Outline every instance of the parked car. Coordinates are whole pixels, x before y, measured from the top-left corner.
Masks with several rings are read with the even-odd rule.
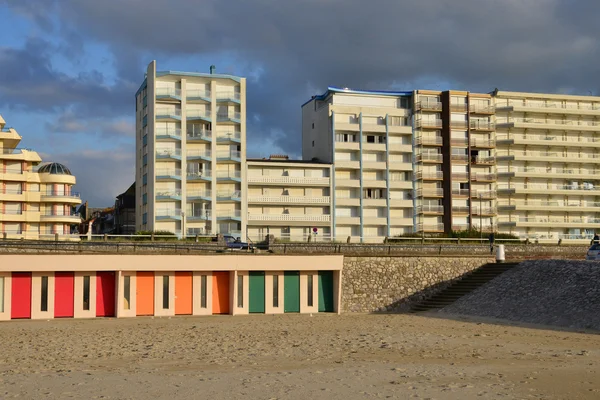
[[[233,250],[244,250],[253,249],[253,247],[246,242],[242,242],[240,239],[233,236],[226,235],[224,237],[227,247]]]
[[[600,244],[593,244],[588,250],[588,251],[586,255],[586,260],[600,260]]]

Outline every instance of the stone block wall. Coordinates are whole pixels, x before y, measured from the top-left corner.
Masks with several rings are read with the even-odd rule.
[[[495,262],[494,257],[417,257],[413,256],[403,257],[355,257],[345,256],[342,283],[342,312],[367,312],[408,311],[412,305],[446,287],[459,277],[489,262]]]

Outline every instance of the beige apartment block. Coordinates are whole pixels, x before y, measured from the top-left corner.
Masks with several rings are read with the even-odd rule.
[[[0,230],[1,236],[11,239],[55,239],[58,234],[59,240],[79,240],[78,235],[71,235],[72,230],[80,221],[80,217],[72,212],[74,206],[81,204],[79,193],[71,191],[77,180],[64,165],[56,163],[48,163],[38,167],[42,160],[38,153],[30,149],[18,148],[21,138],[15,129],[7,127],[4,120],[0,115]]]
[[[302,147],[303,159],[333,163],[332,180],[332,238],[344,242],[349,236],[353,242],[382,242],[385,237],[413,232],[413,169],[412,122],[412,92],[396,92],[362,91],[330,87],[323,95],[315,96],[302,106]]]
[[[244,166],[246,161],[246,79],[235,76],[216,73],[213,65],[208,73],[199,73],[172,71],[156,71],[156,61],[149,63],[145,79],[136,95],[136,230],[169,231],[180,236],[202,234],[224,234],[245,237],[246,229],[246,170]]]
[[[513,234],[518,236],[548,240],[588,238],[596,231],[600,231],[600,97],[497,91],[493,93],[496,108],[498,173],[498,183],[499,231]]]
[[[479,230],[488,232],[493,230],[497,223],[496,188],[496,176],[494,107],[491,95],[461,91],[437,91],[419,90],[414,92],[414,114],[416,213],[416,231],[426,234],[448,233],[452,231]]]
[[[267,159],[249,159],[247,163],[248,205],[248,238],[253,241],[265,240],[266,235],[272,235],[279,240],[302,241],[312,240],[321,241],[331,241],[332,231],[332,195],[331,164],[327,163],[307,160],[289,160],[287,156],[272,156]]]

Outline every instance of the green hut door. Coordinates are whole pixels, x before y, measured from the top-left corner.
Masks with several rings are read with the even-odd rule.
[[[300,276],[299,271],[285,271],[284,274],[284,313],[300,313]]]
[[[249,274],[249,313],[265,313],[265,273],[262,271],[250,271]]]

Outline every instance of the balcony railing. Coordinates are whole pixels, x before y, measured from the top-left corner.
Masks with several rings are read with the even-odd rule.
[[[248,203],[282,203],[286,204],[288,203],[292,204],[296,203],[305,204],[330,204],[330,197],[328,196],[317,197],[297,196],[253,196],[248,198]]]
[[[182,210],[178,208],[171,208],[165,209],[161,208],[157,208],[156,211],[156,217],[167,217],[180,218],[182,215]]]
[[[300,215],[288,214],[248,214],[248,220],[259,221],[271,221],[294,222],[330,222],[330,215],[316,215],[304,214]]]
[[[32,150],[31,149],[23,148],[4,148],[2,149],[1,150],[1,154],[6,155],[13,155],[22,154],[26,152],[32,152]]]
[[[80,197],[80,193],[78,192],[63,192],[52,190],[46,190],[48,191],[42,193],[43,196],[61,197],[79,199]]]
[[[189,171],[186,173],[187,179],[202,178],[208,178],[212,177],[212,171],[210,170],[203,170],[201,171]]]
[[[467,104],[465,103],[461,104],[450,104],[450,110],[458,112],[465,111],[467,110]]]
[[[523,134],[510,133],[506,134],[497,134],[497,140],[508,140],[513,139],[527,141],[525,140],[540,141],[556,142],[567,143],[574,143],[578,142],[587,143],[595,143],[600,142],[600,137],[583,137],[567,135],[563,136],[552,136],[545,134]],[[554,143],[549,143],[547,144],[551,145]]]
[[[453,188],[452,191],[451,190],[453,196],[468,196],[469,194],[469,189],[463,189]]]
[[[181,95],[181,89],[162,87],[157,87],[156,90],[156,96],[163,96],[180,97]]]
[[[1,187],[0,188],[0,194],[14,194],[18,195],[28,192],[24,190],[19,188],[20,189],[9,189]]]
[[[495,129],[494,123],[485,121],[470,121],[470,129],[475,130],[487,130],[485,131],[494,130],[494,127]]]
[[[467,121],[451,121],[450,124],[451,128],[456,128],[460,129],[463,128],[467,128]]]
[[[497,213],[497,212],[496,208],[488,207],[482,207],[480,213],[480,208],[477,206],[472,208],[472,214],[475,215],[493,215]]]
[[[239,171],[217,171],[217,178],[220,179],[226,179],[231,178],[240,179],[241,177],[241,172]]]
[[[426,119],[417,119],[415,123],[416,127],[419,128],[440,128],[444,125],[443,124],[441,119],[432,120]]]
[[[227,151],[217,151],[217,158],[220,159],[240,159],[241,157],[241,152],[236,150],[231,150]]]
[[[182,190],[170,190],[166,191],[157,191],[156,193],[156,197],[181,197],[182,192],[180,191]]]
[[[241,94],[236,92],[217,92],[216,95],[217,100],[231,100],[240,101],[241,98]]]
[[[422,154],[417,154],[416,158],[417,162],[442,162],[443,160],[443,155],[438,153],[420,153]]]
[[[217,198],[229,198],[240,199],[241,197],[241,191],[218,191],[217,194]]]
[[[514,216],[509,216],[507,217],[499,217],[498,221],[502,223],[511,222],[523,222],[538,223],[542,223],[575,224],[596,224],[600,223],[600,218],[580,218],[558,217],[542,217],[538,216],[534,217]]]
[[[430,232],[443,232],[444,230],[444,224],[418,224],[418,227],[419,231]]]
[[[417,145],[441,145],[443,144],[443,140],[441,136],[434,136],[436,137],[430,136],[418,136],[415,141]]]
[[[452,206],[452,211],[453,213],[462,214],[468,214],[469,212],[469,207],[467,206]]]
[[[212,218],[213,213],[211,209],[195,209],[193,210],[194,211],[190,210],[184,214],[187,220],[211,220]]]
[[[212,131],[210,130],[203,130],[199,131],[188,131],[187,134],[187,139],[190,140],[203,140],[210,141],[212,138]]]
[[[186,91],[186,98],[190,99],[191,98],[201,98],[210,99],[211,97],[211,92],[210,90],[196,89],[189,89],[187,90]]]
[[[596,190],[600,190],[600,186],[595,186],[591,183],[581,184],[583,185],[576,184],[572,185],[548,184],[541,184],[543,183],[535,184],[530,183],[528,184],[502,184],[497,187],[500,189],[524,189],[557,190],[570,190],[577,191]]]
[[[181,111],[180,109],[166,108],[157,108],[156,111],[156,116],[157,118],[164,117],[162,118],[173,117],[181,117]]]
[[[180,177],[181,175],[181,169],[157,169],[156,171],[156,175],[157,177],[166,176],[176,176]]]
[[[491,105],[479,105],[471,104],[470,107],[469,111],[472,113],[480,113],[491,114],[495,113],[495,106]]]
[[[438,180],[443,179],[443,172],[439,171],[435,172],[429,172],[417,171],[416,175],[417,179],[432,180]]]
[[[306,177],[284,176],[276,176],[262,175],[260,176],[248,176],[247,181],[250,183],[260,183],[283,184],[292,184],[315,185],[330,185],[330,177]]]
[[[484,147],[488,148],[495,147],[496,144],[495,140],[489,139],[483,139],[471,138],[470,141],[470,146],[473,147]]]
[[[451,154],[451,160],[455,162],[468,162],[468,155],[464,154]]]
[[[497,159],[493,156],[478,156],[474,157],[471,157],[471,163],[474,164],[487,165],[491,165],[495,164],[496,160]]]
[[[477,173],[471,175],[471,180],[474,181],[492,181],[496,180],[496,175],[494,174],[489,174]]]
[[[465,136],[465,138],[451,138],[451,140],[450,140],[452,145],[461,146],[465,146],[468,144],[468,140]]]
[[[198,110],[187,110],[186,113],[186,117],[189,118],[199,118],[210,119],[211,115],[210,111]]]
[[[156,154],[157,158],[182,157],[181,156],[181,149],[156,149]]]
[[[573,126],[596,127],[600,126],[600,122],[587,120],[588,121],[570,120],[550,119],[528,118],[511,118],[505,123],[520,123],[531,124],[550,125]]]
[[[442,111],[442,103],[440,102],[425,102],[421,101],[416,104],[416,110],[418,111],[422,110],[433,111]]]
[[[205,150],[187,150],[186,155],[187,158],[192,158],[199,157],[210,158],[211,156],[211,150],[207,149]]]
[[[422,206],[418,206],[417,211],[420,213],[434,213],[443,214],[444,212],[444,207],[441,205],[420,205]]]
[[[600,103],[588,104],[565,104],[539,103],[537,102],[532,104],[527,102],[519,101],[514,101],[508,100],[508,106],[524,107],[531,108],[538,108],[559,109],[578,110],[576,109],[585,110],[600,110]]]
[[[162,128],[159,128],[155,129],[155,135],[158,136],[167,136],[172,137],[181,138],[181,129],[179,128],[174,128],[168,129]]]
[[[600,202],[588,202],[586,201],[582,202],[574,201],[576,202],[566,201],[525,201],[523,202],[514,202],[511,204],[507,203],[497,204],[504,206],[513,206],[517,207],[521,206],[544,207],[572,208],[600,208]]]
[[[190,190],[186,191],[186,196],[189,198],[194,197],[198,197],[211,198],[211,190],[207,190]]]
[[[478,190],[472,189],[471,192],[471,198],[484,198],[488,199],[491,198],[495,198],[498,196],[497,195],[496,191],[490,190]]]
[[[236,141],[240,141],[241,139],[241,132],[229,132],[225,133],[219,133],[217,137],[217,142]]]
[[[237,120],[241,120],[241,113],[239,112],[231,112],[227,113],[218,113],[217,116],[217,121]]]
[[[23,214],[23,210],[22,209],[16,210],[7,210],[5,209],[4,211],[0,212],[0,214],[9,215],[21,215]]]
[[[235,219],[241,218],[241,211],[239,210],[218,210],[216,213],[217,218],[237,218]]]
[[[425,188],[427,189],[418,189],[417,192],[417,196],[420,197],[439,197],[443,196],[443,189],[439,188],[435,188],[429,189]]]
[[[451,174],[453,180],[461,181],[465,181],[468,180],[468,173],[464,172],[456,172]]]

